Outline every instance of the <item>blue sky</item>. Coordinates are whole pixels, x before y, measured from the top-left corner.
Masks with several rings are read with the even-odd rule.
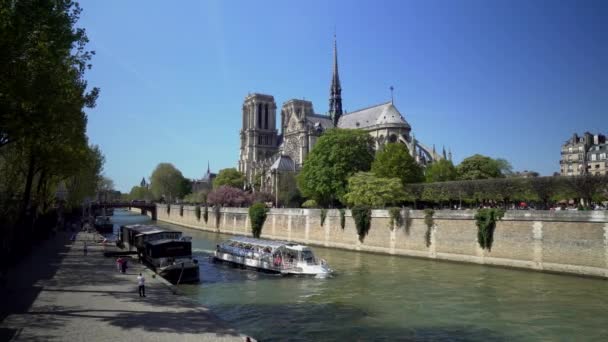
[[[327,113],[332,63],[333,32],[337,32],[340,73],[344,108],[349,111],[390,100],[389,86],[395,86],[395,103],[423,144],[450,147],[456,163],[475,153],[508,159],[516,170],[535,170],[546,176],[559,169],[560,145],[575,132],[608,132],[608,1],[470,1],[160,1],[82,0],[83,11],[79,25],[87,30],[91,49],[97,51],[87,76],[90,85],[102,88],[96,108],[87,110],[89,142],[100,145],[106,157],[105,172],[123,193],[149,175],[159,162],[171,162],[189,178],[201,178],[210,160],[212,171],[238,165],[242,100],[250,92],[273,94],[278,106],[292,97],[312,100],[316,113]]]

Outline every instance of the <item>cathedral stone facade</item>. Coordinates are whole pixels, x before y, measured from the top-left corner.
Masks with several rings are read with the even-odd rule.
[[[263,190],[274,193],[278,191],[278,175],[282,173],[295,173],[301,168],[306,157],[325,130],[332,128],[362,129],[367,131],[374,139],[376,149],[389,142],[396,142],[405,144],[414,158],[423,166],[440,159],[451,158],[451,153],[446,155],[445,150],[440,154],[415,139],[411,127],[401,114],[392,101],[372,106],[348,113],[342,113],[341,83],[339,79],[336,44],[334,40],[334,61],[329,103],[329,115],[315,113],[312,102],[298,99],[287,100],[281,107],[280,120],[281,134],[277,131],[275,121],[277,107],[273,96],[259,93],[249,94],[245,99],[242,109],[243,125],[240,133],[241,143],[240,150],[239,171],[244,173],[249,184],[260,184]]]

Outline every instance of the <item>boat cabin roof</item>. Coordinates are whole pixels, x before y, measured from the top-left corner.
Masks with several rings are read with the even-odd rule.
[[[165,244],[191,244],[191,242],[190,241],[186,241],[171,239],[162,239],[160,240],[149,241],[145,243],[153,246]]]
[[[149,225],[126,225],[128,226],[123,226],[127,229],[131,230],[140,234],[153,234],[163,232],[173,232],[180,233],[177,231],[175,231],[155,226]]]
[[[302,251],[308,247],[297,244],[290,242],[284,241],[270,240],[260,239],[245,237],[234,237],[223,243],[236,242],[246,244],[262,247],[270,247],[274,249],[281,247],[285,247],[290,249]]]
[[[138,232],[140,233],[136,235],[138,236],[143,235],[151,235],[161,233],[177,233],[181,234],[181,232],[163,229],[161,228],[155,227],[155,229],[147,230],[142,232]]]

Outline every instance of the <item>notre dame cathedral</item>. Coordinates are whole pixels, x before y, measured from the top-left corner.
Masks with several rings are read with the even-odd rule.
[[[388,142],[397,142],[405,144],[416,161],[422,165],[426,165],[440,159],[451,159],[451,152],[446,156],[445,148],[440,154],[415,139],[411,131],[411,127],[391,101],[347,113],[342,111],[341,87],[338,70],[337,44],[334,38],[333,73],[331,83],[328,115],[315,113],[312,102],[298,99],[287,100],[281,107],[280,124],[280,134],[276,127],[276,113],[277,107],[273,96],[256,93],[250,94],[245,98],[242,108],[242,128],[240,132],[240,158],[238,168],[244,174],[249,185],[258,182],[263,190],[272,193],[278,192],[278,175],[284,173],[296,173],[301,168],[306,157],[325,130],[332,128],[364,129],[374,138],[376,150]]]

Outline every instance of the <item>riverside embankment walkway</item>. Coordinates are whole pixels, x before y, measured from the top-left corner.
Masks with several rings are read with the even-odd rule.
[[[138,297],[136,275],[145,269],[134,260],[125,274],[117,272],[114,259],[103,257],[103,247],[90,242],[87,256],[83,256],[83,242],[93,238],[91,234],[79,233],[75,242],[69,241],[69,234],[63,233],[42,245],[31,257],[21,263],[18,269],[12,271],[10,280],[0,295],[1,308],[0,313],[0,340],[23,341],[245,341],[246,337],[238,333],[197,303],[185,297],[173,294],[167,286],[147,273],[146,278],[146,298]]]

